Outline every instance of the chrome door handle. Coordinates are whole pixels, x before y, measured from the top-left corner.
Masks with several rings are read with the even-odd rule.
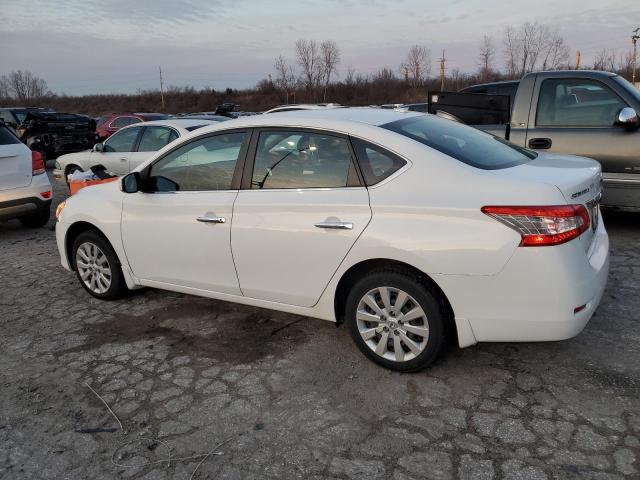
[[[211,216],[203,216],[195,218],[197,221],[205,223],[225,223],[226,221],[227,220],[223,217]]]
[[[325,221],[323,222],[315,223],[314,226],[319,228],[334,229],[342,229],[353,230],[353,223],[349,222],[331,221]]]

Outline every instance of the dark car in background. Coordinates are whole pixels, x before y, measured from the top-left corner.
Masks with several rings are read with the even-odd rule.
[[[24,119],[17,127],[15,131],[20,140],[28,146],[31,150],[43,153],[47,159],[53,159],[62,154],[75,152],[91,148],[97,141],[95,130],[97,124],[92,118],[82,115],[33,109],[28,111]]]
[[[136,123],[147,121],[164,120],[170,117],[169,115],[158,113],[116,113],[103,117],[97,126],[96,131],[99,141],[102,141],[123,127]]]
[[[29,112],[55,112],[52,109],[39,107],[9,107],[5,108],[0,108],[0,118],[5,124],[7,126],[15,131],[19,125],[23,123]]]

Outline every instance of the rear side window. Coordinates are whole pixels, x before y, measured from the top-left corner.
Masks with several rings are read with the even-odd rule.
[[[255,159],[251,188],[256,189],[324,188],[346,187],[349,181],[349,174],[352,163],[351,153],[347,139],[331,135],[301,131],[270,131],[260,133]]]
[[[142,136],[138,147],[138,151],[143,152],[160,150],[169,143],[179,137],[176,131],[170,128],[158,126],[147,126]]]
[[[526,163],[535,158],[538,154],[529,150],[519,147],[504,140],[468,126],[431,115],[423,115],[400,120],[380,126],[428,146],[459,161],[477,168],[488,170],[507,168]]]
[[[0,126],[0,145],[4,145],[17,144],[21,143],[19,139],[14,135],[11,132],[8,128],[4,126]]]
[[[405,165],[406,163],[402,158],[382,148],[360,139],[352,138],[352,142],[366,185],[371,186],[376,184],[387,178]]]

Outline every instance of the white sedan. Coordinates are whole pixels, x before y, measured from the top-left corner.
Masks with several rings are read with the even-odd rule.
[[[607,278],[609,263],[608,235],[599,219],[600,164],[589,159],[531,152],[466,126],[430,115],[365,108],[320,110],[245,117],[198,130],[161,150],[121,181],[84,189],[58,208],[56,236],[63,267],[75,271],[80,283],[92,296],[107,300],[121,296],[126,290],[146,286],[214,298],[345,323],[358,347],[371,359],[388,368],[405,371],[419,370],[434,360],[448,338],[462,347],[489,341],[547,341],[571,338],[582,330],[598,306]]]
[[[216,121],[198,119],[180,118],[137,123],[120,129],[104,141],[95,145],[94,149],[60,156],[56,161],[56,166],[54,172],[54,178],[65,179],[76,170],[85,171],[94,166],[102,165],[109,171],[119,175],[127,174],[154,155],[159,150],[175,140],[188,134],[192,131],[204,126],[216,124]]]

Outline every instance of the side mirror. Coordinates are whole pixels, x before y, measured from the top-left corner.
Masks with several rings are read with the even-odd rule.
[[[121,190],[126,193],[135,193],[140,190],[141,182],[141,177],[139,172],[133,172],[128,174],[121,179]]]
[[[640,120],[637,113],[634,109],[629,107],[625,107],[620,110],[617,114],[615,124],[623,127],[628,130],[636,130],[640,125]]]
[[[101,143],[96,143],[93,148],[93,151],[96,152],[103,152],[104,150],[104,145]]]

